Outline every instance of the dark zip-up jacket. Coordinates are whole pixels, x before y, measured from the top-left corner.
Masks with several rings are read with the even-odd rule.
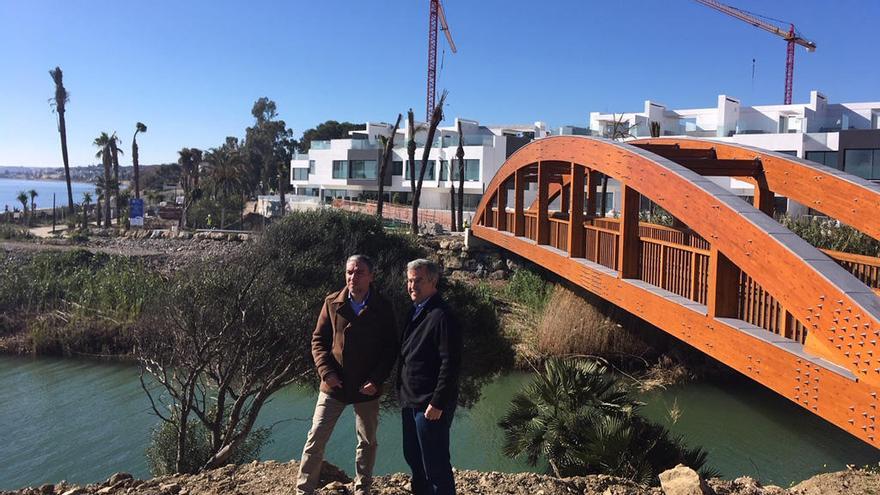
[[[363,402],[375,399],[381,395],[382,385],[390,374],[399,351],[397,329],[391,304],[372,287],[364,310],[357,316],[349,303],[347,287],[326,297],[312,337],[312,354],[318,373],[322,380],[320,390],[335,399],[347,403]],[[335,374],[344,384],[341,388],[332,389],[323,381],[329,374]],[[372,382],[379,390],[376,395],[370,396],[360,393],[359,389],[365,382]]]
[[[432,296],[415,320],[412,319],[414,308],[409,311],[401,340],[399,373],[398,378],[398,397],[401,406],[423,409],[429,404],[444,411],[454,407],[458,398],[462,348],[462,337],[460,328],[440,294]]]

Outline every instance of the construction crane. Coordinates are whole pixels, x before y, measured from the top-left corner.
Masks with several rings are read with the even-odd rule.
[[[804,46],[810,53],[816,50],[816,44],[802,37],[797,33],[793,24],[787,30],[760,19],[753,14],[722,3],[714,0],[694,0],[699,3],[741,20],[747,23],[781,37],[787,41],[787,50],[785,80],[785,89],[784,104],[791,104],[794,64],[794,55],[795,45]]]
[[[436,68],[438,19],[452,52],[456,54],[456,47],[451,35],[440,0],[429,0],[430,5],[429,26],[428,51],[428,59],[426,117],[426,122],[430,122],[435,103]]]

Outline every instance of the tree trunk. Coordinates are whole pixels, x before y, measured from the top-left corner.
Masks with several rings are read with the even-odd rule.
[[[456,153],[456,157],[458,160],[459,173],[458,208],[458,215],[457,224],[460,231],[464,231],[463,213],[464,195],[465,168],[464,163],[464,159],[463,136],[461,128],[461,123],[459,120],[457,124],[457,129],[459,137],[459,143]]]
[[[134,187],[134,195],[135,199],[140,198],[139,183],[139,162],[138,147],[136,139],[137,130],[133,138],[132,147],[133,173]]]
[[[96,201],[96,208],[95,212],[96,214],[95,218],[97,227],[100,228],[102,227],[101,215],[102,213],[102,206],[101,199],[99,196]]]
[[[119,175],[118,146],[117,148],[115,133],[110,142],[112,164],[113,166],[114,186],[117,220],[117,226],[121,225],[122,217],[122,211],[120,190]]]
[[[104,197],[105,201],[104,208],[104,226],[109,229],[111,222],[110,209],[110,203],[109,198],[112,191],[111,166],[111,160],[109,146],[105,146],[102,158],[104,169]]]
[[[285,214],[286,210],[285,185],[286,186],[285,182],[289,179],[289,175],[285,180],[285,168],[282,164],[278,169],[278,181],[279,193],[281,205],[281,214],[282,218]]]
[[[433,140],[438,126],[443,117],[443,107],[447,93],[444,91],[441,95],[437,104],[432,112],[422,156],[420,173],[418,181],[416,185],[413,201],[412,216],[413,223],[412,227],[413,233],[418,233],[418,211],[420,200],[420,196],[427,167],[429,155],[433,144]]]
[[[381,219],[383,214],[384,198],[384,182],[386,175],[387,177],[389,163],[393,149],[394,142],[399,126],[402,115],[399,113],[390,137],[385,142],[385,147],[384,148],[378,176],[378,191],[376,215]]]
[[[72,214],[75,214],[75,208],[73,200],[71,180],[69,164],[66,129],[66,125],[64,113],[65,112],[63,104],[62,104],[57,107],[59,116],[59,129],[61,141],[63,162],[65,174],[68,199],[68,205]]]
[[[457,231],[456,222],[456,192],[454,182],[451,182],[450,191],[450,229],[453,233]],[[452,179],[451,172],[452,170],[450,166],[449,173],[449,178]]]

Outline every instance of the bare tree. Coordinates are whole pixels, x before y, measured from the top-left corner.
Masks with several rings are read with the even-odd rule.
[[[380,219],[383,215],[384,195],[384,182],[388,172],[388,168],[393,150],[395,138],[398,130],[402,115],[398,114],[396,121],[389,137],[380,136],[383,146],[383,153],[378,175],[378,193],[376,214]]]
[[[413,234],[418,234],[418,212],[421,192],[425,175],[427,168],[429,156],[436,130],[443,118],[443,106],[448,93],[443,91],[432,113],[430,122],[428,126],[426,140],[422,155],[421,166],[418,179],[413,188],[412,182],[416,178],[411,174],[411,189],[413,190],[411,228]],[[415,145],[414,138],[416,132],[412,132],[411,141],[413,153],[414,156]],[[411,172],[415,165],[411,163],[410,166]],[[412,123],[411,112],[410,110],[410,122]]]
[[[245,443],[263,405],[272,394],[310,372],[312,368],[308,352],[310,333],[303,330],[308,318],[296,316],[294,310],[312,316],[305,306],[297,305],[299,297],[271,274],[270,260],[252,257],[234,260],[220,271],[206,266],[195,267],[184,274],[167,294],[149,306],[135,328],[136,355],[141,367],[141,382],[156,416],[173,427],[176,434],[176,472],[212,469],[226,464]],[[190,428],[204,428],[209,440],[209,452],[196,461],[186,457],[194,446],[188,444],[194,436]]]
[[[459,141],[456,153],[456,158],[458,162],[459,193],[458,200],[458,216],[457,223],[460,231],[464,231],[463,216],[464,192],[465,171],[464,152],[463,143],[464,139],[461,126],[461,122],[460,119],[457,123],[457,130],[459,137]]]
[[[139,148],[136,139],[138,132],[145,133],[147,130],[147,126],[141,122],[136,122],[136,130],[133,136],[132,143],[133,178],[134,182],[134,198],[140,198],[139,177]]]

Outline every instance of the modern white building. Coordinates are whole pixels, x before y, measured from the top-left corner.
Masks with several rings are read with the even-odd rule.
[[[685,136],[732,142],[793,155],[827,165],[867,179],[880,181],[880,102],[832,103],[819,91],[811,91],[809,103],[784,105],[744,106],[737,98],[719,94],[716,106],[696,109],[668,109],[663,105],[649,100],[645,102],[643,111],[612,114],[595,112],[590,113],[591,134],[611,137],[615,130],[626,129],[633,138],[651,137],[651,122],[659,123],[660,136]],[[740,196],[750,198],[753,193],[753,186],[739,180],[727,178],[715,178],[716,182]],[[808,208],[780,197],[777,209],[795,215],[806,213]],[[616,211],[620,209],[618,189],[614,184],[609,189],[613,195],[612,203]]]
[[[465,165],[464,200],[466,210],[475,209],[486,187],[508,156],[533,139],[548,136],[547,126],[540,121],[530,125],[484,126],[473,120],[456,119],[451,127],[438,127],[430,152],[420,200],[423,208],[449,209],[450,189],[453,181],[458,188],[458,170],[457,161],[450,174],[450,164],[455,158],[459,142],[457,123],[461,122]],[[376,199],[378,192],[377,178],[383,147],[381,138],[390,136],[394,126],[384,123],[368,123],[364,130],[351,131],[348,138],[323,141],[313,141],[307,154],[297,155],[291,162],[291,186],[294,194],[320,197],[324,202],[337,197],[357,200]],[[386,200],[403,203],[410,199],[410,180],[406,144],[408,132],[403,123],[395,137],[390,165],[391,171],[386,177],[384,188]],[[414,136],[417,143],[416,158],[416,173],[418,173],[427,136],[426,130],[418,130]]]

